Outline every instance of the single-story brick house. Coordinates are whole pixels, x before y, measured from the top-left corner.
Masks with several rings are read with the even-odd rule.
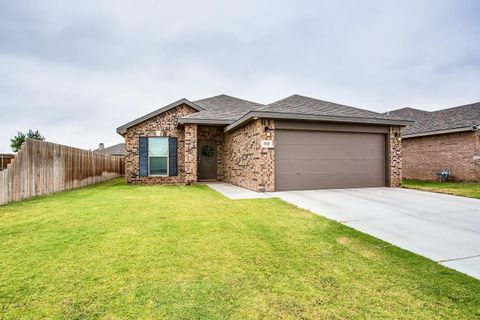
[[[94,153],[104,154],[113,156],[117,156],[124,157],[125,155],[125,144],[123,143],[116,144],[109,147],[105,147],[103,143],[100,143],[98,149],[93,150]]]
[[[179,100],[119,127],[116,131],[125,138],[126,154],[126,182],[131,183],[157,183],[190,184],[199,181],[224,181],[256,191],[269,191],[359,187],[399,186],[402,181],[400,128],[412,122],[379,113],[296,95],[265,105],[223,95],[195,101]]]
[[[7,153],[3,153],[1,154],[0,155],[0,171],[6,169],[8,165],[9,164],[10,164],[15,157],[15,156],[16,155]]]
[[[455,181],[480,182],[480,102],[431,112],[412,108],[403,108],[389,112],[389,115],[416,121],[413,125],[402,129],[402,140],[403,174],[405,178],[431,181],[438,180],[438,172],[448,170],[451,175],[450,179]]]

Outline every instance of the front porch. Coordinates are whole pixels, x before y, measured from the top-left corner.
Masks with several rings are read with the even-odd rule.
[[[224,134],[223,127],[192,124],[185,124],[185,183],[190,184],[198,182],[215,181],[222,181],[224,177],[223,158],[223,152]]]

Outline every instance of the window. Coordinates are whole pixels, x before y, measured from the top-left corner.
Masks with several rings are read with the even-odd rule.
[[[168,175],[168,159],[169,141],[167,137],[152,137],[148,139],[148,146],[149,168],[149,175],[154,176],[164,176]]]

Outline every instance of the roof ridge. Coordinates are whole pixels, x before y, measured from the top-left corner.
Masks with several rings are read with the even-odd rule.
[[[194,103],[203,101],[215,98],[222,97],[230,98],[246,102],[260,105],[265,106],[265,104],[259,103],[254,101],[248,100],[225,94],[220,94],[214,96],[201,99],[200,99],[193,101]]]
[[[291,95],[276,101],[272,102],[273,103],[268,103],[266,106],[272,105],[279,102],[283,101],[296,96],[301,96],[297,94],[293,94]]]
[[[386,112],[394,112],[402,110],[412,110],[426,112],[432,112],[430,111],[421,109],[410,107],[404,107],[400,108],[388,111]]]
[[[471,103],[458,106],[452,107],[450,107],[442,109],[431,111],[431,113],[434,113],[446,111],[459,108],[468,107],[478,104],[480,105],[480,101],[472,103]]]
[[[324,100],[307,96],[302,95],[298,94],[294,94],[290,96],[286,98],[285,98],[273,103],[272,104],[288,99],[293,97],[297,97],[304,98],[312,100],[321,102],[322,103],[327,103],[327,104],[340,106],[350,108],[361,111],[366,111],[380,115],[384,116],[386,114],[379,112],[373,111],[369,109],[360,108],[340,103],[332,102],[333,101]]]

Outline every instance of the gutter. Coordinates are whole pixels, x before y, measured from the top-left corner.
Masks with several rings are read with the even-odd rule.
[[[463,127],[451,129],[440,130],[424,132],[409,134],[402,134],[402,138],[406,138],[404,139],[410,138],[421,137],[435,135],[439,135],[443,134],[454,133],[470,131],[475,131],[479,130],[477,126],[470,126],[466,127]]]
[[[232,120],[218,119],[210,119],[190,118],[179,118],[178,120],[178,124],[200,124],[217,125],[221,126],[225,125],[229,125],[233,123],[235,120],[231,119]]]
[[[250,111],[249,113],[227,126],[224,131],[227,132],[240,126],[247,122],[248,122],[255,118],[267,118],[271,119],[294,120],[319,121],[332,122],[357,123],[364,124],[395,125],[404,126],[413,124],[415,121],[407,120],[386,119],[372,118],[365,118],[351,117],[337,116],[317,115],[309,114],[287,113],[264,111]]]

